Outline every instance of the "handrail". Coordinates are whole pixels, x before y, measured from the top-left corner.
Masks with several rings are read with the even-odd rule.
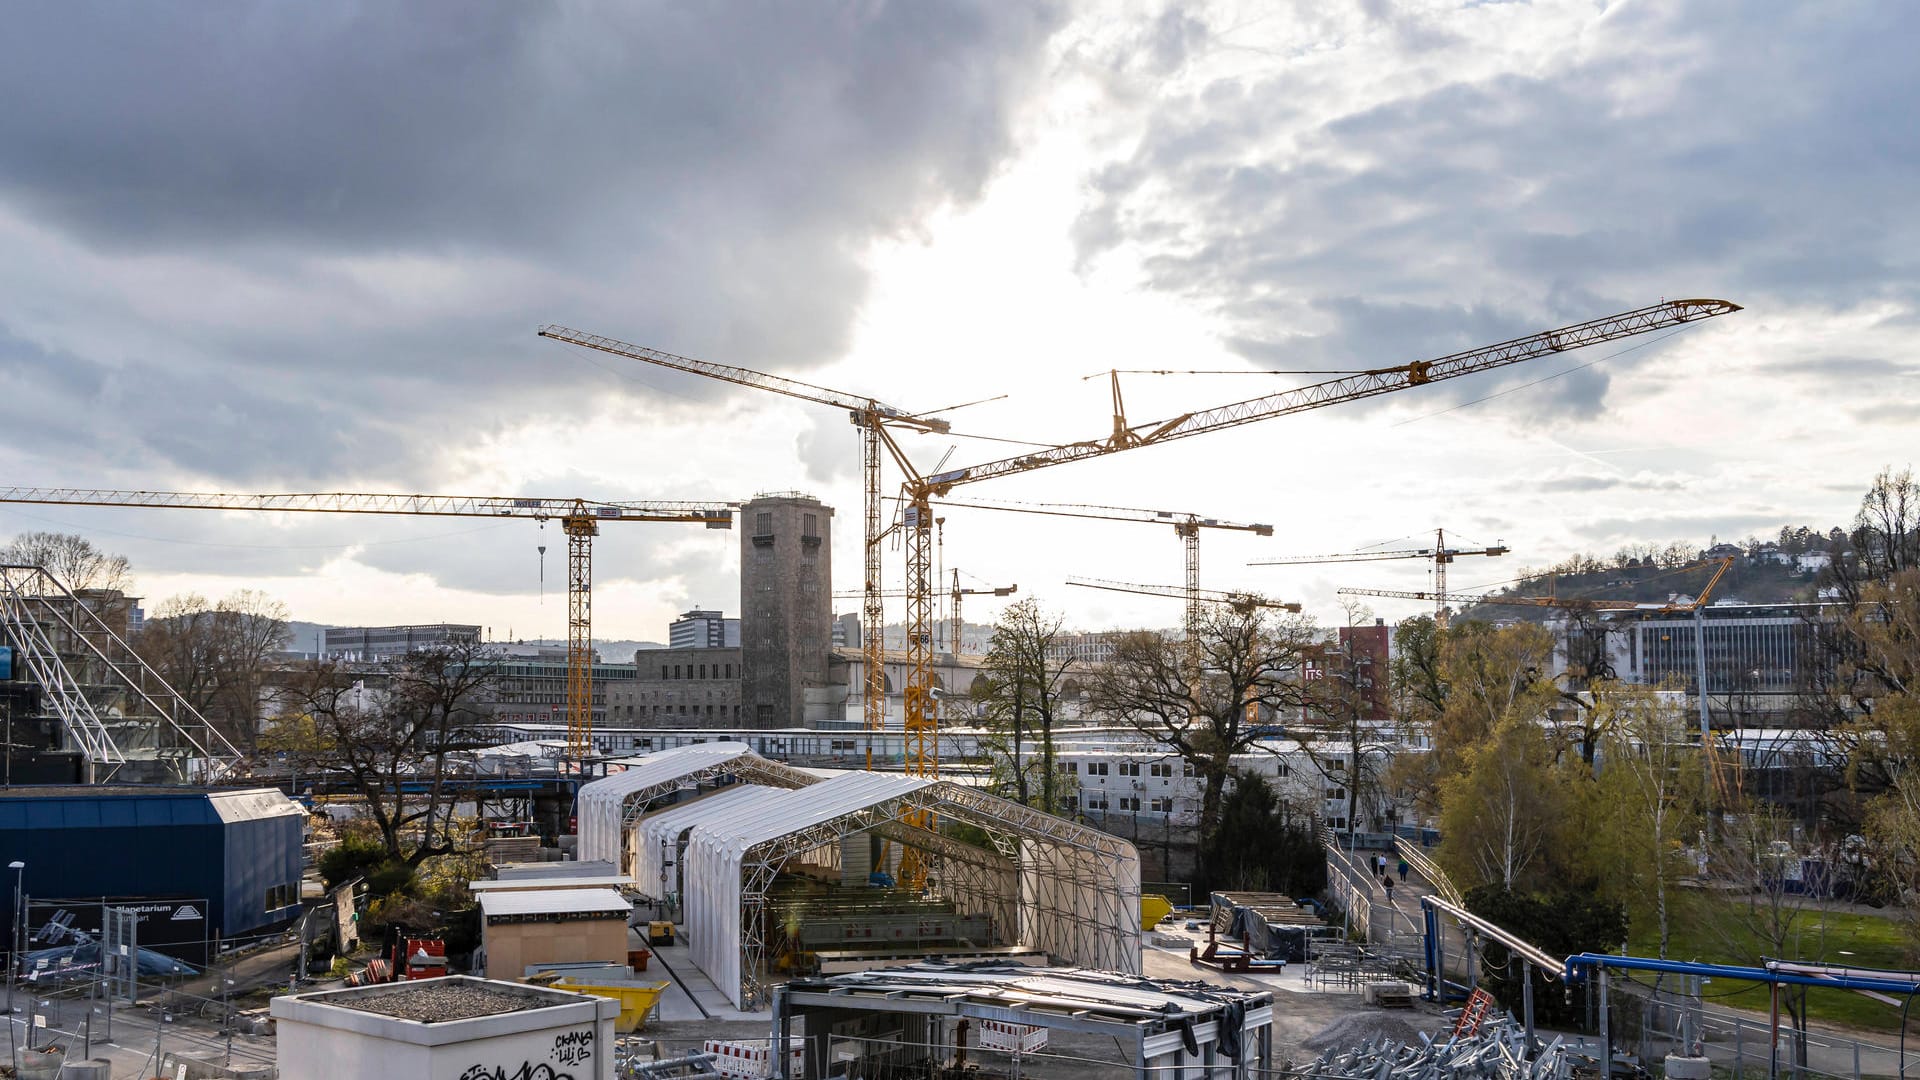
[[[1421,898],[1422,904],[1444,912],[1488,937],[1505,945],[1526,961],[1556,977],[1566,978],[1571,971],[1573,958],[1557,959],[1532,944],[1504,929],[1440,897],[1430,895]]]
[[[1404,837],[1395,836],[1395,851],[1426,878],[1440,895],[1450,903],[1465,908],[1464,895],[1459,891],[1445,871],[1416,845]]]

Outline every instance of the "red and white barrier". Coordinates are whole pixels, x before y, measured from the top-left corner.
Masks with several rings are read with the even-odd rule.
[[[771,1040],[706,1040],[703,1049],[714,1056],[712,1064],[722,1076],[744,1078],[766,1078],[772,1076],[770,1050]],[[795,1036],[788,1043],[789,1074],[795,1076],[803,1075],[804,1051],[804,1039]]]

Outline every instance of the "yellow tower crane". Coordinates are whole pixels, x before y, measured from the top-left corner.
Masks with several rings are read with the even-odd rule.
[[[710,528],[732,528],[731,504],[719,502],[605,501],[571,498],[415,495],[364,493],[239,494],[17,487],[0,490],[0,502],[239,511],[505,518],[559,521],[569,543],[567,704],[568,756],[581,761],[592,747],[591,542],[602,524],[626,522],[669,522],[703,524]]]
[[[949,432],[951,424],[928,413],[908,413],[869,396],[849,393],[746,368],[698,360],[562,326],[550,325],[538,329],[541,337],[666,368],[847,410],[850,422],[860,431],[864,502],[862,647],[865,661],[863,722],[870,733],[884,727],[884,679],[881,650],[884,616],[882,600],[881,555],[884,534],[881,499],[882,445],[904,465],[904,459],[887,430],[895,428],[937,434]],[[931,412],[945,412],[963,406],[953,406]]]
[[[1066,584],[1073,586],[1144,595],[1183,599],[1190,603],[1225,605],[1243,614],[1258,609],[1284,610],[1293,614],[1303,611],[1301,603],[1277,601],[1251,592],[1197,589],[1174,586],[1129,583],[1102,579],[1068,578]]]
[[[1117,372],[1113,374],[1113,425],[1109,435],[923,476],[902,460],[907,476],[902,492],[908,598],[906,636],[909,664],[906,697],[905,738],[910,771],[924,771],[936,745],[937,719],[931,705],[931,616],[933,587],[929,573],[933,499],[944,498],[959,487],[1217,431],[1506,367],[1575,349],[1685,325],[1739,311],[1739,305],[1720,299],[1684,299],[1670,301],[1437,358],[1372,370],[1142,424],[1133,424],[1125,417]]]
[[[1432,561],[1434,575],[1435,623],[1442,629],[1447,627],[1451,612],[1446,582],[1447,566],[1459,557],[1472,556],[1502,556],[1511,550],[1502,544],[1490,546],[1461,548],[1447,546],[1444,529],[1436,529],[1435,544],[1429,548],[1365,551],[1329,555],[1299,556],[1249,561],[1248,566],[1296,565],[1376,561],[1417,558]]]

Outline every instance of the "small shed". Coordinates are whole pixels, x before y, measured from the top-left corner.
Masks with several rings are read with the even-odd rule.
[[[621,1005],[613,999],[518,984],[458,976],[276,997],[270,1005],[276,1025],[277,1068],[281,1080],[492,1080],[503,1077],[614,1080],[614,1021]]]
[[[624,963],[627,956],[627,928],[632,906],[619,892],[610,888],[565,888],[509,891],[483,891],[477,897],[481,910],[487,976],[496,979],[522,978],[531,964],[599,962]]]

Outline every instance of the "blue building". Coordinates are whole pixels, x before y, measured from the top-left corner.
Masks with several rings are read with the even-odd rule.
[[[25,863],[18,882],[28,900],[29,924],[38,926],[65,901],[79,928],[96,929],[101,900],[136,908],[141,913],[140,944],[202,963],[207,940],[240,938],[285,924],[299,913],[305,810],[277,790],[117,785],[53,785],[0,788],[0,869],[15,861]],[[3,902],[12,928],[15,871],[6,871]]]

